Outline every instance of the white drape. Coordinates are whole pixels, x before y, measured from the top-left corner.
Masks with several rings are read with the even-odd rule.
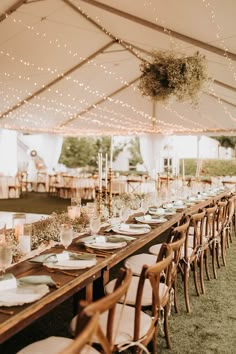
[[[42,134],[40,135],[34,135],[26,136],[22,137],[22,138],[26,145],[28,145],[30,150],[36,150],[38,155],[43,159],[47,168],[48,172],[51,172],[54,167],[56,169],[59,157],[60,157],[61,149],[63,141],[63,137],[55,135],[46,134]]]
[[[7,176],[15,176],[17,172],[17,132],[3,129],[1,129],[0,132],[0,173]]]
[[[148,134],[146,135],[140,136],[140,147],[141,153],[144,163],[145,168],[151,177],[155,178],[157,173],[161,171],[161,152],[163,148],[165,138],[163,137],[152,134]]]

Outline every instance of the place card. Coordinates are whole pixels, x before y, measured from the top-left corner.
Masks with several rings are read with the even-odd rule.
[[[95,242],[98,243],[105,243],[106,241],[106,237],[104,236],[98,236],[95,238]]]
[[[0,291],[11,289],[17,288],[17,282],[15,276],[11,273],[8,273],[4,274],[3,278],[0,279]]]
[[[69,260],[70,256],[69,258],[69,253],[65,252],[58,254],[56,254],[57,260],[59,262],[66,260]]]

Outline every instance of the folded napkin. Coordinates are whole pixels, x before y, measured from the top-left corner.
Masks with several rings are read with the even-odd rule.
[[[30,285],[34,285],[45,284],[49,286],[55,286],[56,284],[50,276],[42,275],[36,275],[32,276],[28,276],[20,278],[17,279],[17,283],[19,286]]]
[[[46,266],[50,268],[61,269],[83,269],[91,267],[95,265],[96,263],[96,258],[88,260],[70,260],[72,259],[66,260],[62,260],[55,263],[45,263]]]
[[[43,263],[47,261],[50,262],[56,262],[57,260],[56,253],[49,253],[47,254],[43,254],[29,260],[30,262],[39,263]]]
[[[133,237],[122,235],[111,235],[113,236],[108,236],[107,238],[108,242],[114,243],[126,241],[129,242],[133,240],[135,240],[135,238]]]
[[[11,289],[0,292],[0,306],[8,306],[6,307],[22,305],[27,303],[31,303],[38,300],[49,292],[49,288],[46,284],[43,284],[39,285],[20,286],[14,289]]]
[[[69,254],[69,258],[72,260],[94,260],[96,257],[96,255],[90,254],[80,253],[82,254],[78,253],[68,252]]]
[[[53,263],[58,263],[58,259],[56,253],[52,253],[48,254],[44,254],[34,258],[30,260],[30,262],[41,263],[48,263],[46,262]],[[74,260],[92,260],[97,257],[96,256],[91,254],[84,254],[76,253],[65,251],[63,251],[63,255],[65,253],[69,254],[69,259]]]

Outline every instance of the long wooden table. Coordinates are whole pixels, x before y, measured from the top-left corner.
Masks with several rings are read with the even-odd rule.
[[[17,277],[29,275],[50,275],[56,283],[60,283],[59,289],[52,288],[49,293],[39,300],[31,304],[21,306],[17,306],[9,308],[0,308],[14,311],[14,315],[11,316],[0,313],[0,344],[2,343],[40,317],[47,313],[54,308],[67,299],[76,294],[82,289],[86,288],[88,300],[92,299],[92,288],[94,280],[103,277],[105,283],[108,279],[109,268],[110,269],[123,260],[135,252],[139,250],[148,243],[153,240],[158,238],[164,232],[174,225],[178,223],[184,214],[192,214],[227,195],[230,191],[225,192],[198,203],[170,217],[168,221],[162,224],[153,227],[149,233],[138,237],[124,248],[116,250],[114,253],[109,253],[104,256],[97,255],[97,264],[91,268],[83,270],[72,270],[79,275],[74,277],[56,272],[52,274],[48,272],[42,264],[36,264],[25,261],[14,266],[9,270]],[[72,251],[84,251],[83,247],[73,242],[69,249]],[[61,252],[62,248],[58,247],[53,247],[45,253],[57,252]]]

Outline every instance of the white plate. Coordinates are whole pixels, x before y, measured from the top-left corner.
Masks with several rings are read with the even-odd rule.
[[[96,258],[88,260],[70,260],[72,259],[67,260],[63,260],[56,262],[48,262],[44,264],[46,267],[54,269],[71,270],[90,268],[96,264]]]
[[[49,288],[46,284],[42,284],[40,285],[18,286],[17,288],[6,290],[0,292],[0,306],[6,306],[6,307],[23,305],[24,304],[31,303],[38,300],[48,293],[49,292]]]
[[[147,225],[135,225],[135,228],[133,225],[133,228],[129,228],[129,230],[127,230],[123,229],[118,226],[112,228],[113,231],[120,234],[127,235],[140,235],[149,233],[151,229],[150,230],[150,226],[145,223]]]
[[[123,241],[121,242],[99,242],[89,243],[85,243],[85,245],[91,248],[96,249],[108,250],[117,249],[124,247],[127,245],[127,242]]]
[[[144,217],[142,216],[140,217],[135,217],[136,221],[143,223],[152,224],[156,224],[163,223],[167,221],[167,219],[163,218],[153,218],[149,220],[144,219]]]

